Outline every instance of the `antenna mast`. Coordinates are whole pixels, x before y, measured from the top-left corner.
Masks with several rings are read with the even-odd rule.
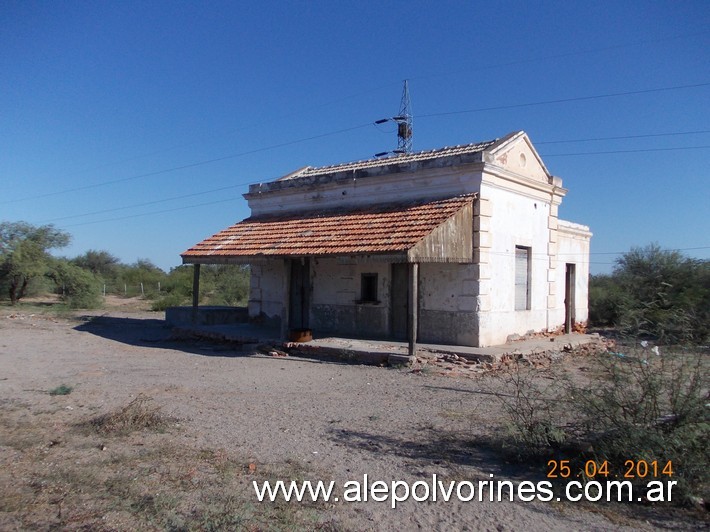
[[[390,152],[383,152],[375,154],[376,158],[390,153],[399,154],[408,154],[412,152],[413,120],[411,109],[411,104],[408,86],[408,80],[404,80],[404,83],[399,114],[393,117],[377,120],[374,124],[381,124],[389,121],[393,121],[397,123],[397,129],[398,145],[397,149]]]
[[[404,80],[403,90],[400,107],[399,115],[393,119],[398,123],[398,148],[395,152],[408,154],[412,152],[413,120],[412,122],[411,105],[408,84],[408,80]]]

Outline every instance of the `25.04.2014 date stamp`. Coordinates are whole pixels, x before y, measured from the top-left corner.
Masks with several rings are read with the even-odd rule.
[[[650,461],[641,459],[637,460],[629,459],[624,461],[623,466],[613,466],[606,460],[599,462],[587,459],[577,472],[572,471],[571,460],[558,460],[552,459],[547,462],[547,478],[558,479],[579,478],[583,477],[592,479],[599,477],[607,478],[642,479],[669,477],[673,477],[673,463],[669,460],[665,462],[656,460]]]

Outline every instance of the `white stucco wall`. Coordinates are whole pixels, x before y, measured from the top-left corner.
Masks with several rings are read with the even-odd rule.
[[[551,329],[564,324],[565,314],[564,308],[565,288],[565,278],[566,264],[575,264],[575,321],[585,323],[588,318],[588,287],[590,242],[591,234],[587,226],[566,221],[559,219],[558,228],[558,266],[556,270],[557,290],[556,298],[557,302],[555,312],[551,317]]]
[[[482,235],[482,244],[489,246],[488,254],[490,281],[483,283],[482,292],[488,296],[489,308],[481,310],[479,314],[479,345],[492,345],[504,343],[510,334],[523,335],[530,331],[544,330],[547,326],[548,262],[547,256],[549,235],[548,221],[551,204],[543,197],[525,196],[504,188],[495,178],[491,183],[483,183],[480,195],[489,202],[491,211],[488,234]],[[515,246],[531,247],[530,310],[515,310]]]
[[[390,303],[391,265],[385,262],[365,261],[354,258],[350,259],[319,258],[311,260],[311,293],[310,326],[317,333],[338,331],[357,336],[387,337],[389,333],[390,323]],[[359,303],[361,296],[361,277],[362,273],[375,273],[378,277],[377,295],[379,303]]]
[[[283,318],[286,288],[285,265],[284,260],[271,260],[273,261],[256,262],[251,265],[250,284],[250,292],[248,306],[250,318],[264,317],[271,320]]]
[[[254,193],[247,195],[253,215],[294,211],[358,206],[418,199],[434,199],[478,192],[479,198],[474,206],[474,264],[420,263],[419,304],[419,341],[427,343],[454,343],[462,345],[483,346],[501,344],[511,335],[556,328],[564,322],[565,263],[576,263],[576,321],[587,321],[588,266],[590,232],[587,227],[557,220],[557,209],[565,193],[560,180],[549,175],[526,136],[521,136],[485,155],[485,162],[453,167],[426,167],[417,171],[386,174],[349,180],[337,179],[314,186],[299,186],[261,195]],[[362,336],[387,337],[391,328],[391,264],[359,258],[311,258],[311,299],[310,326],[316,331],[335,331]],[[287,268],[283,259],[253,264],[249,310],[252,317],[284,318],[286,314]],[[531,248],[530,310],[515,310],[515,246]],[[378,304],[359,304],[361,273],[378,273]]]
[[[477,312],[476,314],[478,287],[477,274],[478,268],[471,264],[422,263],[419,268],[419,341],[426,343],[450,344],[476,346],[478,341]]]
[[[371,205],[375,198],[377,203],[400,202],[425,198],[436,199],[477,192],[480,185],[481,175],[481,164],[472,164],[460,167],[433,168],[421,173],[400,173],[341,181],[335,181],[321,185],[317,188],[309,187],[290,188],[274,193],[250,195],[247,199],[253,216],[268,213]]]

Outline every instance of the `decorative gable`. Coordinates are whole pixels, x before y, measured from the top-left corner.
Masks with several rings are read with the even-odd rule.
[[[543,183],[550,183],[551,176],[531,142],[527,135],[522,131],[511,135],[501,140],[498,145],[490,149],[490,153],[493,163],[507,171]]]

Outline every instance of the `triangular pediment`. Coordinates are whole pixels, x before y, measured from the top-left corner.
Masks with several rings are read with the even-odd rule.
[[[488,150],[490,162],[510,172],[544,183],[549,183],[552,177],[533,145],[525,131],[519,131],[503,138]]]

